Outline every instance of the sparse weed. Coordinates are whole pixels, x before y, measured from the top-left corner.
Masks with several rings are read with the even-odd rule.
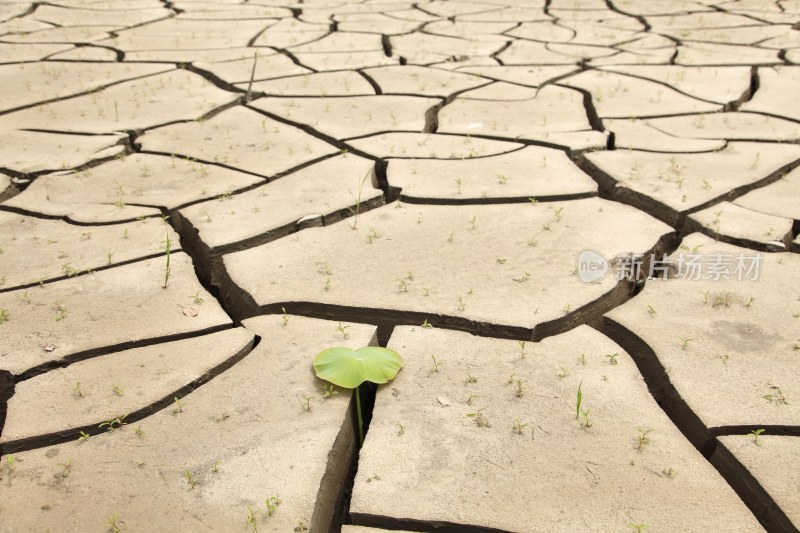
[[[651,441],[648,435],[653,432],[653,429],[649,428],[648,429],[638,428],[637,442],[636,449],[641,450],[644,446],[649,445]]]
[[[761,446],[761,444],[759,440],[759,436],[763,433],[764,433],[765,429],[761,429],[751,430],[749,434],[748,435],[752,437],[753,437],[753,441],[755,445]]]
[[[478,427],[482,428],[486,428],[491,427],[491,423],[489,421],[482,412],[486,409],[484,408],[479,408],[476,412],[467,414],[466,416],[472,418],[475,422]]]
[[[340,333],[343,339],[348,339],[350,335],[348,331],[347,330],[352,326],[346,325],[342,325],[342,323],[338,321],[338,325],[336,329],[336,332]]]
[[[187,481],[189,485],[190,489],[190,490],[195,488],[199,482],[198,481],[191,472],[187,469],[186,469],[184,473],[184,477]]]
[[[174,400],[175,406],[172,411],[176,415],[183,412],[183,407],[185,406],[185,402],[184,402],[179,398],[174,396]]]
[[[121,533],[121,526],[125,524],[121,519],[119,513],[115,513],[107,517],[106,523],[108,526],[108,530],[114,533]]]
[[[71,458],[63,462],[64,463],[59,463],[58,466],[62,467],[61,477],[68,477],[71,472],[72,460]]]
[[[302,398],[297,398],[300,403],[303,409],[308,412],[311,410],[311,400],[315,397],[308,395],[303,395]]]
[[[788,405],[788,402],[785,396],[780,387],[773,385],[769,386],[771,392],[768,394],[762,397],[772,403],[779,405]]]

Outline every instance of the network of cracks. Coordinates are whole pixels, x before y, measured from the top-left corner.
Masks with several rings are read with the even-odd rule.
[[[800,524],[800,410],[800,168],[800,3],[796,0],[526,0],[422,1],[262,0],[57,0],[3,2],[0,17],[0,530],[421,532],[646,531],[797,531]],[[368,432],[360,444],[351,391],[328,386],[311,369],[312,356],[329,346],[385,345],[403,355],[405,365],[392,383],[361,386]]]

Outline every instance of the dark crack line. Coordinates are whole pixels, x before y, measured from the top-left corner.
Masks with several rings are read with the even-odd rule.
[[[710,460],[711,463],[719,472],[767,531],[774,532],[796,533],[798,529],[763,486],[723,443],[718,443],[715,451]]]
[[[485,205],[508,204],[525,204],[530,202],[531,196],[503,197],[457,198],[427,197],[417,197],[401,193],[399,199],[405,203],[417,205]],[[567,201],[590,198],[599,196],[597,192],[587,192],[585,193],[557,194],[555,195],[535,196],[537,203],[546,202],[554,202]]]
[[[509,530],[438,520],[423,520],[408,518],[401,518],[378,515],[351,512],[350,515],[353,525],[378,528],[388,530],[395,530],[412,531],[422,533],[514,533]]]
[[[209,327],[199,330],[159,336],[143,339],[126,341],[119,343],[72,353],[58,360],[50,361],[32,367],[20,374],[14,376],[14,382],[18,383],[57,369],[65,368],[75,363],[119,352],[175,341],[195,338],[234,328],[231,322]]]
[[[97,93],[114,86],[126,83],[140,80],[176,71],[173,69],[165,69],[165,70],[150,74],[124,79],[99,86],[94,88],[64,96],[47,99],[3,110],[0,110],[0,116],[32,108],[57,102],[67,101],[72,99]],[[39,60],[32,63],[39,63]],[[28,131],[38,131],[30,129]]]
[[[423,133],[436,133],[438,126],[438,115],[442,108],[451,103],[460,95],[470,91],[490,85],[495,82],[489,82],[473,87],[465,88],[451,93],[440,102],[428,109],[425,113],[425,125],[423,129]]]
[[[698,416],[693,412],[672,383],[666,370],[654,351],[643,339],[621,324],[607,317],[603,317],[601,322],[594,326],[597,330],[623,348],[632,358],[644,380],[652,396],[665,413],[692,445],[700,451],[706,458],[710,457],[714,450],[715,442],[708,429]]]
[[[369,83],[376,95],[382,95],[383,93],[381,88],[379,84],[362,69],[358,69],[354,71],[357,73]]]
[[[205,372],[200,376],[156,401],[125,416],[125,424],[129,425],[140,421],[173,404],[175,398],[182,398],[216,377],[242,360],[253,351],[260,341],[260,337],[256,337],[231,357]],[[103,420],[99,420],[94,423],[61,431],[0,443],[0,455],[23,452],[77,440],[84,433],[93,436],[105,433],[106,429],[99,427]],[[119,417],[125,413],[117,413]],[[121,431],[121,427],[113,431]],[[108,413],[109,418],[114,413]]]
[[[328,320],[366,323],[375,325],[380,329],[393,328],[399,325],[419,325],[426,321],[434,327],[467,332],[478,336],[538,342],[548,337],[564,333],[584,324],[597,324],[606,313],[632,298],[636,291],[636,283],[631,280],[621,280],[602,295],[561,317],[539,323],[530,328],[505,324],[488,323],[463,317],[432,312],[396,309],[351,306],[305,301],[288,301],[259,305],[251,295],[235,283],[224,268],[219,268],[220,272],[215,272],[215,282],[230,301],[225,309],[239,321],[259,315],[287,313]],[[671,253],[677,248],[676,233],[670,233],[663,236],[645,254],[645,258],[658,257]],[[646,271],[649,267],[649,258],[644,266]]]
[[[158,258],[165,254],[159,252],[109,264],[88,268],[70,276],[65,275],[61,275],[54,277],[46,277],[42,283],[35,281],[6,288],[7,287],[0,288],[0,294],[25,289],[33,288],[42,285],[49,285],[61,281],[80,278],[84,276],[89,275],[118,267]],[[170,253],[178,253],[184,251],[180,248],[174,248]]]
[[[302,63],[293,53],[284,48],[280,48],[272,46],[271,47],[267,47],[285,56],[289,59],[296,65],[306,69],[314,73],[318,73],[320,71]]]
[[[583,97],[583,104],[586,116],[591,128],[596,131],[605,132],[602,122],[594,105],[591,92],[581,88],[567,85],[555,84],[555,86],[570,90],[574,90],[580,93]]]
[[[715,205],[724,201],[732,201],[752,191],[774,183],[794,169],[800,166],[800,158],[782,166],[766,176],[756,181],[734,188],[723,194],[685,211],[681,212],[682,215],[689,215]]]

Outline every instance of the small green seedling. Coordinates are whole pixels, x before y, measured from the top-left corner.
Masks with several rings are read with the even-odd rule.
[[[458,297],[458,302],[460,311],[464,311],[466,306],[466,305],[461,296]]]
[[[562,379],[569,375],[570,375],[570,369],[565,367],[561,366],[558,374],[559,379]]]
[[[359,217],[363,188],[372,171],[370,168],[359,183],[358,194],[357,196],[353,195],[351,191],[349,191],[355,202],[355,208],[349,207],[348,209],[353,217],[354,218],[353,223],[351,227],[353,230],[357,230],[358,217]]]
[[[690,342],[694,341],[696,339],[692,338],[684,337],[680,337],[680,338],[682,345],[682,349],[687,350],[689,346]]]
[[[144,438],[145,435],[145,431],[143,430],[141,426],[138,426],[135,432],[136,435],[141,438]]]
[[[524,341],[518,341],[518,343],[520,347],[520,358],[525,358],[525,348],[526,342]]]
[[[352,326],[346,325],[342,325],[342,323],[338,321],[338,325],[335,331],[341,334],[343,339],[348,339],[350,335],[349,334],[348,329]]]
[[[398,432],[398,436],[402,435],[405,433],[405,429],[403,424],[399,423],[398,424],[398,428],[399,426]]]
[[[583,352],[580,357],[579,357],[577,361],[579,365],[585,366],[586,364],[586,360],[585,355]]]
[[[75,385],[74,384],[73,390],[76,396],[80,397],[84,397],[84,392],[81,387],[81,382],[77,381]]]
[[[397,373],[403,365],[403,360],[401,356],[392,350],[375,346],[368,346],[356,350],[346,347],[335,347],[326,349],[315,356],[313,363],[313,367],[318,377],[340,387],[355,390],[355,400],[357,412],[360,444],[364,439],[362,409],[359,387],[365,381],[380,384],[384,384],[395,378]]]
[[[71,472],[72,460],[71,458],[62,463],[59,463],[58,466],[62,467],[61,477],[68,477]]]
[[[632,532],[639,533],[641,533],[650,527],[644,524],[639,524],[629,523],[628,526],[632,528]]]
[[[212,472],[214,473],[218,473],[219,471],[219,466],[221,462],[221,460],[219,459],[217,459],[214,464],[212,468]]]
[[[677,471],[670,467],[671,468],[663,469],[662,472],[666,477],[670,478],[674,477],[677,473]]]
[[[402,279],[398,279],[398,291],[407,293],[408,292],[408,285],[406,281]]]
[[[432,372],[438,372],[441,365],[444,364],[441,360],[437,360],[435,356],[436,355],[431,355],[432,361],[433,361]]]
[[[530,424],[528,423],[521,423],[519,419],[515,419],[515,422],[512,428],[513,433],[522,434],[525,427],[526,427]]]
[[[55,321],[58,322],[66,318],[67,316],[67,309],[64,303],[57,303],[55,308],[56,314]]]
[[[331,287],[331,278],[329,275],[326,279],[324,287],[325,292],[326,291],[330,291]]]
[[[121,533],[121,526],[125,524],[121,519],[119,513],[115,513],[107,517],[106,523],[108,526],[108,530],[114,533]]]
[[[334,385],[330,384],[328,385],[323,385],[324,390],[324,394],[323,395],[324,399],[329,399],[338,394],[338,390],[335,390]]]
[[[248,507],[247,526],[251,528],[254,533],[257,533],[258,529],[258,523],[255,514],[254,510],[249,506]]]
[[[112,393],[117,396],[122,396],[124,395],[124,391],[119,387],[120,386],[114,385],[112,389]]]
[[[99,428],[106,428],[108,432],[113,432],[114,430],[122,428],[125,424],[124,420],[127,416],[127,414],[123,415],[120,415],[104,422],[98,425]]]
[[[281,309],[282,313],[282,325],[285,326],[288,324],[289,318],[285,309],[285,308],[282,307]]]
[[[13,454],[9,454],[7,455],[6,456],[6,463],[8,468],[10,472],[14,471],[16,467],[16,460]]]
[[[204,303],[204,300],[200,295],[201,290],[198,290],[196,293],[190,296],[193,300],[195,304],[200,304]]]
[[[477,225],[476,218],[474,215],[469,221],[472,230],[476,230],[477,229]]]
[[[750,431],[749,436],[753,437],[753,441],[755,445],[761,446],[761,444],[759,440],[759,436],[763,433],[764,433],[765,429],[761,428],[763,429],[758,429]]]
[[[647,436],[654,430],[650,428],[646,429],[638,428],[638,432],[636,449],[641,450],[645,446],[651,443],[651,439]]]
[[[174,397],[175,408],[173,408],[172,412],[177,415],[178,413],[182,413],[183,411],[183,407],[185,406],[185,402],[183,402],[180,398],[176,397]]]
[[[426,328],[430,328],[434,327],[430,324],[427,318],[425,318],[423,323],[422,323],[421,327]]]
[[[184,471],[184,476],[188,483],[190,488],[190,490],[195,488],[199,482],[197,480],[191,472],[188,469]]]
[[[85,442],[90,436],[89,434],[83,431],[80,431],[80,435],[79,440],[78,438],[79,443]]]
[[[581,410],[582,398],[582,381],[580,381],[578,389],[576,399],[576,414],[575,419],[578,420],[580,415]]]
[[[529,272],[525,271],[521,274],[523,275],[518,278],[512,278],[513,281],[520,283],[527,281],[531,276]]]
[[[474,419],[477,426],[481,428],[486,428],[491,427],[491,424],[487,418],[483,414],[484,408],[479,408],[476,412],[467,414],[466,416]]]
[[[619,355],[619,353],[616,353],[612,354],[608,354],[604,357],[608,358],[610,364],[615,365],[619,364],[618,363],[617,358]]]
[[[515,394],[517,398],[522,398],[524,395],[523,385],[523,381],[521,379],[517,379],[516,382],[516,390]]]
[[[651,305],[647,305],[648,313],[650,316],[650,317],[654,318],[656,316],[656,312],[655,308]]]
[[[580,423],[582,427],[587,428],[587,429],[592,427],[592,424],[589,418],[590,410],[589,408],[585,409],[581,409],[580,413],[583,418],[583,419]]]
[[[478,382],[478,378],[475,377],[468,373],[467,372],[467,377],[465,378],[464,383],[465,385],[474,384]]]
[[[268,516],[272,516],[274,514],[278,507],[283,501],[276,496],[271,496],[273,497],[268,498],[265,502],[266,507]]]
[[[471,394],[467,397],[466,401],[467,405],[473,405],[474,398],[475,399],[480,397],[479,395]]]
[[[302,398],[298,398],[298,400],[305,411],[309,411],[311,410],[311,406],[310,402],[314,397],[310,395],[303,395]]]
[[[6,309],[0,309],[0,325],[1,325],[9,321],[10,316],[10,312]]]

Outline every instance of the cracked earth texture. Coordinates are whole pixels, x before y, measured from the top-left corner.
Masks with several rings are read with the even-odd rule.
[[[54,531],[369,532],[798,532],[800,514],[800,0],[4,0],[0,13],[0,533]],[[360,387],[367,436],[358,438],[356,401],[350,390],[327,387],[311,370],[312,357],[329,346],[389,346],[406,362],[392,383]]]

